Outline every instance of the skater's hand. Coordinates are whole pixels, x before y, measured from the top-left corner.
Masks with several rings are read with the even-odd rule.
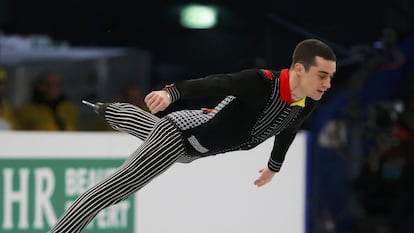
[[[154,114],[155,114],[166,109],[170,104],[171,103],[171,99],[167,92],[165,90],[162,90],[158,91],[153,91],[146,96],[144,100],[147,106],[153,115]]]
[[[272,180],[273,177],[276,173],[270,170],[270,169],[266,167],[259,170],[260,175],[258,179],[255,180],[254,184],[258,187],[260,187],[268,183]]]

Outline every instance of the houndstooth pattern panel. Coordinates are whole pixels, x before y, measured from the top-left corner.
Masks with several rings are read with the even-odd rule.
[[[210,109],[192,110],[184,110],[171,113],[167,115],[168,118],[174,121],[177,126],[180,130],[186,130],[194,128],[203,124],[210,120],[227,105],[231,102],[237,98],[234,96],[228,96],[220,102],[214,109],[208,110]]]

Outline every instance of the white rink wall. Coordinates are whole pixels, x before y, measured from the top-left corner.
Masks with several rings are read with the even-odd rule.
[[[122,220],[119,213],[118,225],[113,232],[147,233],[210,233],[214,232],[227,233],[249,233],[253,232],[270,233],[278,232],[305,233],[306,157],[306,133],[300,132],[288,152],[286,159],[281,171],[276,175],[271,183],[259,188],[252,184],[259,175],[258,170],[265,166],[273,146],[273,138],[250,151],[238,151],[197,160],[189,164],[176,164],[151,182],[135,195],[132,208],[127,212],[132,220],[126,223],[126,218]],[[18,177],[22,169],[15,165],[12,169],[7,166],[9,160],[30,162],[37,160],[41,161],[78,160],[103,161],[109,159],[115,159],[121,162],[139,146],[141,142],[132,136],[122,133],[76,132],[72,133],[40,132],[0,131],[0,160],[1,178],[0,183],[3,197],[0,204],[0,226],[0,232],[41,232],[54,222],[59,214],[50,214],[57,205],[64,205],[64,203],[49,202],[43,198],[43,205],[31,203],[31,196],[40,191],[27,192],[29,210],[34,209],[33,205],[43,209],[35,212],[44,217],[36,217],[31,213],[19,213],[23,210],[16,207],[12,210],[6,208],[14,205],[3,203],[9,200],[18,203],[25,202],[22,196],[24,188],[21,179],[18,187],[14,186],[7,187],[6,174]],[[59,185],[47,187],[38,188],[49,198],[59,194]],[[110,217],[100,217],[92,227],[84,232],[99,232],[98,226],[110,226],[104,220]],[[121,228],[128,223],[131,227]],[[7,218],[7,214],[16,216]],[[18,219],[27,216],[27,220]],[[53,166],[49,173],[53,174]]]

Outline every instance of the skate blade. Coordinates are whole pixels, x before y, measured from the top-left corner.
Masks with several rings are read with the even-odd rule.
[[[95,107],[95,104],[89,102],[85,100],[82,100],[82,103],[91,107]]]

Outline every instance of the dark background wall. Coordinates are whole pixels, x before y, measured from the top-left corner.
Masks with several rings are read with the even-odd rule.
[[[409,23],[414,21],[412,12],[412,1],[401,0],[395,1],[329,1],[325,0],[311,1],[286,0],[276,1],[260,0],[252,2],[230,1],[199,1],[203,3],[215,5],[220,9],[218,26],[210,30],[190,30],[182,28],[178,22],[178,8],[182,5],[193,1],[105,1],[60,1],[44,0],[40,1],[2,0],[1,5],[0,27],[4,32],[24,34],[37,33],[49,34],[54,39],[67,41],[72,45],[117,46],[139,47],[151,51],[157,63],[178,64],[184,66],[189,75],[196,75],[214,72],[231,71],[251,64],[255,57],[264,58],[268,65],[277,68],[289,65],[291,49],[298,41],[309,35],[319,37],[326,40],[339,48],[346,50],[358,44],[369,45],[380,38],[383,27],[390,26],[397,28],[403,37],[408,33]]]

